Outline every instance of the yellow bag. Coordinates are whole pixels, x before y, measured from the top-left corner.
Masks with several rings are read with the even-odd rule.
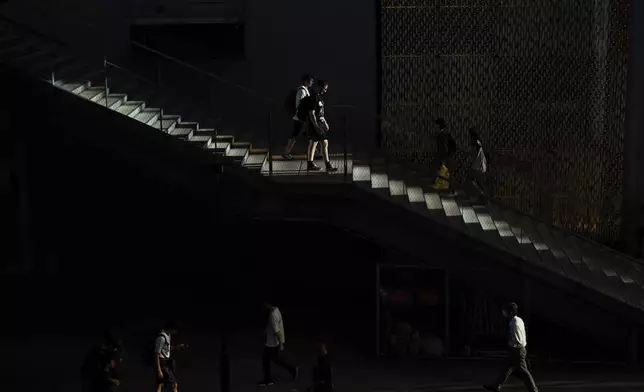
[[[437,177],[433,186],[434,189],[449,189],[449,182],[450,181],[444,180],[449,178],[450,174],[448,169],[443,163],[440,167],[439,173],[440,177]]]

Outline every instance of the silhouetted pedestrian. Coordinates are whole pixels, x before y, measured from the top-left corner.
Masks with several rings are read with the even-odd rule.
[[[258,384],[261,386],[269,386],[275,384],[271,372],[271,361],[287,370],[291,375],[293,383],[297,379],[299,371],[298,366],[294,366],[288,363],[282,358],[282,354],[286,340],[284,325],[281,313],[279,308],[268,302],[264,302],[264,306],[268,314],[268,319],[265,331],[266,337],[262,360],[264,377]]]
[[[327,349],[326,343],[322,342],[318,342],[318,354],[317,363],[312,372],[312,378],[313,386],[308,390],[311,392],[333,392],[334,388],[331,363]]]
[[[503,316],[509,320],[509,341],[508,339],[509,352],[508,363],[502,373],[497,379],[494,385],[484,385],[483,388],[488,391],[499,392],[507,379],[510,375],[514,374],[522,380],[529,392],[537,392],[538,390],[534,380],[528,368],[526,360],[527,356],[527,339],[524,322],[521,318],[517,316],[518,308],[517,303],[511,302],[503,310]]]
[[[469,180],[474,190],[479,201],[486,202],[489,196],[488,180],[487,176],[488,170],[488,160],[484,150],[483,145],[477,133],[473,127],[469,130],[472,153],[472,164],[469,173]]]
[[[287,160],[292,160],[293,158],[291,152],[296,143],[297,138],[304,133],[306,133],[306,121],[303,121],[298,118],[297,113],[298,109],[303,98],[310,96],[309,89],[313,86],[314,78],[311,74],[303,74],[301,80],[301,85],[297,87],[297,89],[291,92],[287,98],[285,104],[285,108],[292,117],[293,123],[293,131],[284,149],[283,158]]]
[[[437,146],[435,159],[430,167],[430,174],[434,177],[432,185],[436,185],[436,180],[440,179],[449,183],[449,176],[454,168],[453,162],[457,147],[454,139],[447,127],[445,120],[439,117],[435,122],[435,124],[438,129],[435,136]],[[444,166],[444,173],[441,173],[443,168]]]

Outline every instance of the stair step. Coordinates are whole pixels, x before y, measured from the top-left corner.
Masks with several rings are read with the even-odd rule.
[[[77,83],[74,82],[70,83],[61,83],[59,87],[67,91],[75,94],[79,94],[85,89],[90,87],[90,83],[86,82],[84,83]]]
[[[399,179],[392,179],[390,174],[388,174],[389,178],[389,183],[388,185],[389,191],[392,197],[397,197],[401,196],[405,198],[408,203],[407,196],[407,187],[404,181]]]
[[[198,145],[199,147],[206,148],[211,142],[211,137],[207,136],[203,136],[195,135],[197,136],[193,136],[188,139],[189,142]]]
[[[103,97],[96,102],[102,106],[106,106],[111,109],[115,110],[121,105],[127,101],[127,95],[123,94],[109,94],[107,100],[107,105],[104,97]]]
[[[246,159],[250,153],[249,149],[245,148],[233,148],[235,147],[229,149],[225,155],[218,153],[214,153],[222,159],[226,161],[243,163]]]
[[[165,115],[165,114],[161,117],[162,121],[158,119],[152,124],[152,128],[161,129],[167,133],[171,132],[177,125],[180,120],[181,120],[181,116],[177,115]]]
[[[445,213],[439,194],[431,192],[424,192],[425,205],[427,210],[431,218],[436,221],[444,225],[451,225]]]
[[[374,189],[386,189],[388,194],[389,187],[389,183],[387,174],[382,172],[374,172],[375,169],[372,168],[371,179],[371,187]]]
[[[160,109],[154,108],[145,108],[133,117],[137,120],[147,125],[151,125],[159,118],[160,114]]]
[[[252,147],[252,143],[248,142],[233,142],[232,144],[232,148],[237,149],[245,149],[250,150]]]
[[[103,98],[105,95],[105,90],[104,88],[96,87],[91,87],[84,89],[79,93],[77,94],[84,98],[89,100],[95,102],[99,99]],[[109,95],[109,91],[108,89],[108,93]]]
[[[207,147],[210,151],[212,151],[216,153],[221,153],[225,155],[227,154],[231,147],[231,144],[227,142],[215,142],[217,143],[211,141]]]
[[[370,186],[371,178],[371,168],[367,165],[358,164],[354,162],[353,171],[352,177],[354,182],[368,182]]]
[[[194,130],[192,129],[194,128],[187,128],[183,127],[183,124],[178,124],[174,129],[168,132],[171,135],[176,136],[183,139],[189,139]]]
[[[261,170],[265,162],[266,162],[267,154],[257,153],[250,153],[246,159],[243,164],[246,167],[250,169],[256,169]]]
[[[141,111],[145,109],[145,103],[141,101],[127,101],[119,106],[116,111],[124,115],[134,118]]]

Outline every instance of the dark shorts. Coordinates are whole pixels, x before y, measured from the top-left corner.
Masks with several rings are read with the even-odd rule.
[[[306,124],[304,122],[297,120],[293,120],[293,127],[292,138],[296,138],[300,136],[303,132],[305,128]]]
[[[163,375],[161,378],[157,377],[157,386],[162,384],[167,385],[171,385],[177,383],[174,370],[174,366],[173,361],[169,360],[167,361],[162,361],[161,366],[162,371]]]
[[[317,142],[328,140],[328,137],[326,132],[322,133],[317,132],[315,127],[311,124],[307,124],[307,135],[310,140]]]

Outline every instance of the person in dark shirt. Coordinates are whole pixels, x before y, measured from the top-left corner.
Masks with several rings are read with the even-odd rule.
[[[328,146],[328,138],[329,126],[325,118],[324,102],[321,96],[326,93],[328,89],[328,83],[322,79],[317,81],[311,95],[302,99],[299,106],[297,115],[299,119],[307,124],[307,133],[309,140],[309,146],[307,156],[307,170],[312,171],[317,171],[322,169],[314,164],[314,154],[318,143],[321,143],[323,156],[327,172],[336,172],[337,168],[333,167],[329,159]]]
[[[438,130],[435,136],[437,148],[436,153],[436,158],[431,167],[431,175],[435,176],[433,184],[437,178],[441,178],[449,182],[449,178],[442,178],[439,173],[441,165],[444,165],[450,173],[453,169],[453,159],[457,149],[456,142],[447,128],[444,119],[438,118],[435,122]]]
[[[317,365],[314,367],[312,377],[313,385],[310,389],[311,392],[333,392],[334,388],[332,376],[332,370],[326,345],[323,341],[318,344],[319,353],[318,356]]]
[[[106,335],[100,346],[93,347],[85,357],[81,370],[82,386],[83,392],[110,392],[117,391],[120,385],[120,378],[117,372],[117,363],[120,362],[120,347],[118,342],[110,335]]]

